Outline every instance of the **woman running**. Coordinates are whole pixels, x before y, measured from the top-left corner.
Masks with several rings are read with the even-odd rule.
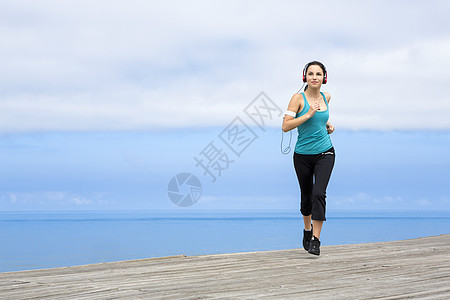
[[[304,223],[303,240],[303,248],[313,255],[320,255],[320,235],[325,218],[326,198],[326,189],[335,163],[335,152],[329,135],[334,131],[334,127],[328,122],[329,116],[329,110],[330,94],[321,92],[321,86],[327,82],[327,74],[325,66],[316,60],[307,64],[303,70],[303,81],[307,84],[303,93],[296,93],[292,97],[285,115],[282,128],[285,133],[297,127],[298,135],[293,159],[301,193],[301,211]]]

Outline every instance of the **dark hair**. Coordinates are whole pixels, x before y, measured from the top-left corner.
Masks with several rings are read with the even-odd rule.
[[[327,73],[325,66],[321,62],[317,61],[313,61],[306,64],[303,71],[303,75],[306,76],[307,71],[310,66],[315,65],[319,66],[322,70],[324,74],[325,77]],[[308,87],[307,83],[303,91],[306,91]]]
[[[305,75],[307,71],[310,66],[314,65],[318,65],[322,70],[324,74],[326,73],[326,69],[324,65],[321,62],[317,61],[311,61],[313,62],[309,62],[305,67]]]

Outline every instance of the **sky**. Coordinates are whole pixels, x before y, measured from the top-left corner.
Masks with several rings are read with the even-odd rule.
[[[450,105],[446,95],[450,76],[449,1],[190,1],[44,1],[1,1],[0,6],[0,173],[0,210],[147,209],[181,209],[168,199],[168,184],[175,175],[184,172],[195,174],[202,182],[202,197],[190,209],[240,208],[297,209],[299,192],[292,166],[292,155],[280,154],[280,112],[286,108],[290,98],[301,87],[301,72],[307,61],[318,60],[327,66],[328,82],[322,89],[331,94],[330,121],[337,128],[332,137],[338,156],[328,193],[329,209],[429,209],[450,210],[449,195],[446,183],[450,161],[445,155],[450,145]],[[216,143],[234,161],[215,183],[205,176],[195,159],[211,142]],[[238,156],[223,142],[224,130],[238,118],[254,132],[254,141]],[[262,92],[276,110],[260,127],[244,112]]]

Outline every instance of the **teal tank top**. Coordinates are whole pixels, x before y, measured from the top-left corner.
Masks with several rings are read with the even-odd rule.
[[[327,106],[326,111],[317,111],[312,118],[309,119],[298,127],[298,136],[295,148],[295,152],[299,154],[313,155],[327,151],[333,146],[329,135],[326,128],[326,124],[329,118],[329,108],[328,103],[324,94],[320,92]],[[304,101],[304,106],[301,112],[297,113],[296,118],[300,117],[308,112],[310,108],[304,93],[302,93]]]

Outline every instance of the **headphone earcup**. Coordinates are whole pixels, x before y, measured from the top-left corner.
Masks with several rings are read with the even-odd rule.
[[[323,84],[326,84],[327,82],[327,74],[326,72],[323,80]]]
[[[303,73],[302,71],[303,77],[303,82],[305,83],[307,82],[306,77],[306,71],[309,65],[309,62],[308,65],[307,63],[303,69]]]

